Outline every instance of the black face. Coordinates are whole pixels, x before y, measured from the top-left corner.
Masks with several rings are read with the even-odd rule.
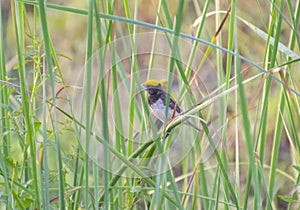
[[[165,101],[165,95],[164,91],[161,88],[157,87],[149,86],[144,89],[148,92],[148,102],[150,106],[154,103],[160,98],[164,101]]]
[[[147,87],[146,90],[147,91],[149,95],[153,95],[157,94],[157,93],[159,89],[160,88],[154,87]]]

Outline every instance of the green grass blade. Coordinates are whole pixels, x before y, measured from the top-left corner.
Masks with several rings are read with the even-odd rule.
[[[4,32],[3,30],[2,9],[1,4],[0,6],[0,56],[0,67],[1,65],[0,79],[1,83],[5,81],[6,81],[7,77],[5,59],[5,54],[4,49],[5,49],[3,37]],[[7,131],[10,130],[10,125],[9,121],[7,117],[8,111],[2,105],[1,110],[2,126],[2,132],[0,133],[4,134],[6,130]],[[10,150],[10,132],[8,132],[4,135],[2,135],[3,141],[3,154],[7,157],[9,156]],[[1,86],[2,89],[0,95],[1,104],[7,106],[9,105],[8,98],[8,96],[9,98],[7,85],[3,83]]]
[[[23,17],[24,3],[17,3],[14,12],[14,23],[16,39],[17,43],[18,63],[19,68],[18,70],[20,82],[21,89],[22,101],[23,113],[25,120],[26,135],[24,140],[26,144],[29,143],[30,151],[31,149],[30,155],[32,171],[32,178],[34,183],[35,193],[35,204],[38,208],[41,206],[40,197],[40,189],[38,179],[38,172],[36,160],[36,154],[35,137],[31,115],[29,105],[29,101],[26,88],[25,66],[24,65],[25,61],[24,57],[25,53],[24,45],[25,47],[24,38],[24,21]]]
[[[56,104],[56,100],[54,80],[54,75],[53,71],[54,69],[52,63],[52,56],[50,43],[51,43],[47,25],[46,12],[45,10],[46,6],[44,1],[42,0],[38,1],[39,6],[39,10],[41,25],[42,30],[43,34],[44,45],[46,57],[47,67],[50,78],[51,90],[52,99],[54,107],[53,111],[54,125],[54,130],[58,160],[59,176],[59,194],[60,208],[63,209],[65,208],[64,183],[63,173],[62,168],[63,170],[62,158],[60,144],[60,143],[57,131],[56,133],[57,127],[57,121]]]

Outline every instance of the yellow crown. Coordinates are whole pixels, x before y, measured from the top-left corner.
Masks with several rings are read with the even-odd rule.
[[[147,86],[151,86],[156,87],[161,85],[160,82],[161,81],[155,80],[148,80],[143,83],[143,85],[147,87]]]

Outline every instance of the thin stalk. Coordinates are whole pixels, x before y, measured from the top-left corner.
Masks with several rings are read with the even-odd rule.
[[[277,165],[280,140],[282,129],[282,119],[280,115],[282,113],[285,106],[284,103],[284,99],[285,98],[281,97],[280,106],[280,111],[277,117],[277,123],[275,129],[274,141],[271,160],[271,170],[269,182],[269,188],[268,193],[271,199],[273,199],[273,190],[275,178],[276,173],[275,172]],[[272,51],[272,53],[270,59],[270,64],[269,68],[273,68],[275,64],[278,46],[281,30],[282,15],[279,15],[277,21],[275,34],[274,41],[274,45]],[[283,11],[285,1],[280,1],[280,11]],[[269,78],[268,86],[266,86],[266,91],[268,92],[270,91],[271,79]],[[271,203],[267,201],[267,208],[268,210],[272,208]],[[266,97],[264,101],[269,100]],[[267,97],[270,94],[266,94]]]
[[[4,107],[9,105],[8,98],[8,90],[7,85],[3,83],[3,85],[1,85],[0,97],[1,103],[5,106],[1,106],[1,116],[2,120],[1,121],[2,126],[1,131],[1,135],[3,139],[3,151],[4,157],[8,157],[10,153],[10,146],[11,148],[10,141],[10,132],[6,132],[10,130],[10,124],[8,116],[8,110]],[[2,4],[0,4],[0,55],[0,65],[1,69],[0,76],[0,81],[6,81],[7,77],[6,70],[5,56],[4,47],[5,49],[3,36],[4,32],[3,30],[2,11]]]
[[[85,116],[86,120],[85,123],[86,127],[85,134],[85,140],[84,167],[85,171],[84,180],[84,184],[85,188],[84,193],[84,200],[86,209],[88,207],[90,202],[89,189],[89,155],[91,135],[89,131],[90,131],[92,126],[91,123],[91,95],[92,73],[92,65],[93,35],[93,18],[94,4],[93,0],[89,0],[88,3],[88,9],[87,36],[86,54],[85,63],[86,63],[85,70],[85,99],[86,97],[85,106]],[[110,195],[106,194],[106,204],[110,203],[109,202],[109,196]],[[105,174],[105,181],[107,181],[107,178]],[[105,205],[107,209],[108,209],[108,205]]]
[[[8,90],[7,85],[3,83],[3,85],[1,85],[0,98],[0,103],[4,105],[2,106],[1,107],[1,118],[2,124],[1,133],[3,144],[3,151],[0,150],[0,163],[3,175],[5,188],[5,193],[7,196],[6,202],[7,206],[6,205],[7,209],[13,209],[12,191],[11,190],[8,178],[8,169],[6,164],[5,163],[5,159],[9,157],[11,144],[10,143],[10,132],[8,132],[10,129],[10,124],[8,116],[8,110],[4,108],[4,107],[9,105],[8,100]],[[0,66],[1,70],[0,75],[0,81],[6,81],[7,76],[6,75],[6,67],[5,60],[4,43],[3,34],[4,34],[3,30],[2,9],[2,2],[0,5]],[[5,135],[3,134],[6,133]]]
[[[56,149],[58,161],[58,165],[59,171],[58,169],[59,177],[59,193],[60,209],[65,209],[64,186],[63,168],[61,150],[59,138],[57,131],[57,122],[56,101],[56,97],[54,77],[54,70],[52,62],[51,43],[49,34],[48,30],[46,14],[45,8],[46,8],[45,2],[43,0],[39,0],[38,4],[39,6],[39,11],[42,30],[43,36],[46,59],[48,71],[50,78],[51,93],[53,106],[54,131],[56,143]]]
[[[49,176],[48,157],[48,148],[47,128],[47,105],[46,101],[47,97],[46,92],[46,84],[47,83],[43,82],[42,88],[43,100],[42,104],[43,104],[42,110],[43,122],[43,145],[44,155],[43,166],[42,172],[44,176],[42,177],[43,183],[44,205],[43,205],[45,209],[50,209],[50,204],[49,185]],[[43,81],[47,81],[46,80],[46,71],[45,62],[42,63],[44,63],[43,70]]]
[[[249,164],[248,170],[247,185],[249,186],[251,182],[251,174],[254,174],[253,170],[255,167],[255,162],[253,150],[253,143],[251,134],[250,130],[250,122],[247,109],[247,102],[243,83],[243,79],[242,77],[240,60],[237,56],[235,59],[235,71],[237,74],[237,80],[239,91],[240,107],[242,115],[244,136],[246,141],[248,154]],[[238,40],[236,29],[235,27],[235,36],[236,34],[235,41],[235,51],[238,55],[238,47],[237,38]],[[246,209],[247,208],[247,204],[248,196],[246,192],[245,196],[245,200],[244,209]]]
[[[21,89],[22,103],[23,113],[25,120],[26,133],[24,141],[29,142],[30,152],[31,165],[32,169],[32,177],[34,185],[35,191],[35,205],[39,208],[41,207],[40,196],[40,188],[39,186],[38,175],[36,157],[36,149],[35,140],[34,135],[35,137],[33,126],[29,103],[26,86],[25,65],[25,57],[24,59],[25,52],[24,45],[25,47],[24,36],[25,32],[24,31],[24,22],[23,17],[24,3],[17,3],[13,14],[14,20],[15,31],[17,46],[18,61],[18,65],[19,69],[18,70]]]
[[[288,2],[288,7],[290,11],[291,16],[293,20],[293,25],[295,29],[299,24],[300,14],[300,1],[298,0],[296,4],[295,5],[295,11],[293,15],[291,3],[290,1],[286,1]],[[297,41],[298,45],[299,48],[300,44],[298,33],[295,33],[294,30],[291,34],[290,40],[289,47],[291,50],[294,50],[295,46],[295,42]],[[294,116],[292,112],[291,113],[291,108],[288,102],[288,106],[291,119]],[[298,176],[297,179],[295,183],[295,187],[300,181],[300,175],[298,172]],[[291,201],[288,206],[288,210],[290,210],[293,208],[293,204]],[[297,195],[296,191],[291,197],[294,199],[296,199]],[[296,130],[296,126],[294,122],[292,122],[292,124],[294,128],[295,133],[297,133]],[[291,65],[288,65],[288,69],[291,69]],[[298,151],[300,151],[300,149],[298,146]],[[291,58],[288,58],[288,60],[291,60]],[[284,74],[287,75],[288,77],[288,74]],[[298,142],[300,141],[295,140]],[[287,80],[289,79],[287,78],[286,78]],[[294,175],[297,176],[297,174]],[[297,136],[296,134],[295,136]],[[299,145],[298,143],[297,145]]]

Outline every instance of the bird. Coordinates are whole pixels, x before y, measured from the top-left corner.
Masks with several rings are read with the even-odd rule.
[[[169,94],[168,114],[167,118],[166,117],[166,106],[167,94],[165,90],[165,89],[167,82],[166,80],[152,80],[152,79],[144,82],[141,86],[148,94],[148,103],[150,107],[151,111],[155,117],[156,118],[162,122],[166,119],[168,123],[172,120],[183,113],[181,108],[175,100],[175,97],[171,94]],[[183,121],[183,123],[194,128],[198,131],[202,130],[199,128],[188,119],[187,119]]]

